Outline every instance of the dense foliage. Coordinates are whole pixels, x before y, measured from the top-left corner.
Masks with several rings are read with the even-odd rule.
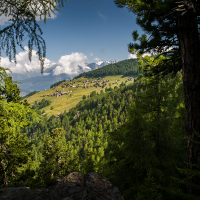
[[[164,55],[170,51],[170,59],[163,60],[162,64],[155,66],[152,70],[153,74],[161,74],[164,76],[172,72],[175,74],[182,69],[183,77],[182,82],[183,80],[184,99],[186,115],[186,121],[185,125],[187,138],[187,171],[184,172],[188,175],[187,188],[187,194],[193,196],[200,198],[200,177],[199,173],[200,167],[200,158],[199,160],[200,152],[200,122],[199,118],[200,114],[200,82],[199,84],[200,76],[200,42],[200,0],[186,0],[182,1],[172,0],[115,0],[115,3],[120,7],[126,7],[136,15],[137,24],[141,27],[145,34],[139,35],[136,29],[132,34],[134,42],[129,44],[128,52],[133,53],[139,51],[139,53],[150,52],[156,54],[161,53]]]
[[[199,28],[200,2],[187,0],[178,2],[174,0],[151,1],[143,0],[115,0],[116,4],[122,7],[126,6],[137,15],[137,23],[151,36],[148,40],[146,35],[139,36],[137,32],[133,32],[134,44],[129,44],[129,52],[134,53],[136,49],[141,52],[148,51],[161,52],[172,47],[170,58],[161,63],[147,58],[147,65],[142,69],[148,72],[144,77],[140,76],[136,83],[128,86],[124,84],[114,90],[110,88],[100,94],[94,92],[67,113],[62,113],[59,117],[51,116],[48,120],[46,115],[34,114],[26,101],[22,102],[19,96],[20,91],[13,82],[11,77],[7,77],[5,71],[1,67],[1,80],[5,85],[0,84],[0,177],[0,186],[11,185],[25,185],[35,187],[51,185],[57,176],[66,175],[74,170],[79,171],[84,174],[91,171],[96,171],[106,176],[122,190],[125,199],[147,199],[200,199],[199,154],[200,150],[199,141],[199,133],[200,128],[199,117],[200,110],[199,97],[200,86],[199,81],[200,72],[199,39]],[[22,47],[21,43],[28,33],[29,58],[31,61],[31,52],[34,43],[37,48],[37,52],[41,62],[42,72],[45,53],[45,42],[40,36],[42,32],[35,20],[36,15],[45,16],[54,6],[55,0],[47,8],[42,7],[41,13],[37,13],[26,1],[10,3],[6,0],[1,2],[1,14],[7,14],[9,9],[14,11],[10,13],[12,24],[0,31],[0,36],[10,60],[13,52],[14,60],[16,53],[16,43]],[[130,67],[132,60],[127,60],[128,66],[121,62],[78,76],[89,77],[101,77],[111,75],[138,75],[138,69]],[[187,171],[185,161],[186,147],[185,134],[187,138]],[[180,68],[183,70],[183,85],[181,79]],[[164,72],[165,78],[161,77],[157,72]],[[177,75],[172,77],[169,72],[173,72]],[[29,121],[34,122],[30,127]]]
[[[11,182],[12,183],[20,173],[19,167],[27,163],[30,158],[31,152],[31,148],[32,142],[30,142],[25,134],[20,134],[20,128],[30,125],[30,121],[26,119],[31,113],[29,105],[26,100],[22,102],[19,95],[20,91],[17,84],[13,83],[12,78],[7,76],[5,69],[0,67],[0,186],[3,186]]]
[[[35,100],[35,105],[32,106],[31,109],[36,109],[37,108],[39,110],[47,106],[51,105],[52,101],[48,100],[47,100],[43,98],[40,102],[36,101]]]
[[[130,104],[136,90],[136,85],[130,85],[126,86],[123,82],[119,88],[113,89],[111,88],[109,92],[94,95],[93,91],[90,98],[81,101],[76,107],[71,109],[68,113],[65,112],[60,114],[59,118],[53,115],[49,119],[45,116],[41,119],[39,123],[37,121],[33,122],[31,126],[25,128],[23,132],[27,134],[29,138],[36,140],[33,146],[33,160],[35,160],[35,166],[39,166],[39,163],[42,161],[43,157],[39,150],[42,147],[44,138],[49,135],[52,130],[56,128],[62,128],[65,134],[66,140],[69,146],[73,147],[71,151],[71,155],[79,155],[80,159],[84,160],[86,155],[87,150],[91,151],[93,155],[94,162],[98,161],[96,164],[98,163],[104,154],[104,150],[107,146],[105,131],[112,131],[113,129],[118,123],[121,124],[125,121],[126,117],[127,108]],[[86,170],[82,168],[83,171]]]
[[[137,94],[130,107],[127,118],[127,121],[110,133],[108,142],[110,153],[106,156],[107,166],[106,164],[105,174],[114,183],[119,186],[123,192],[125,199],[182,199],[184,194],[179,192],[181,188],[185,191],[185,187],[179,185],[176,179],[181,177],[181,175],[177,168],[184,167],[184,162],[186,154],[186,147],[185,143],[186,139],[185,134],[185,113],[182,90],[183,86],[181,82],[181,74],[177,74],[177,76],[173,78],[169,76],[162,79],[158,76],[152,78],[148,78],[148,74],[146,74],[147,77],[140,79],[141,83],[140,87],[145,89],[141,94]],[[148,63],[150,66],[153,60],[149,59]]]

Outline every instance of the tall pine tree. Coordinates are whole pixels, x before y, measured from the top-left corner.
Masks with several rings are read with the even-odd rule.
[[[180,123],[185,119],[178,116],[184,113],[184,108],[179,109],[178,106],[180,106],[183,100],[183,92],[177,93],[177,89],[181,87],[180,73],[174,79],[169,75],[162,80],[159,75],[149,78],[148,74],[140,79],[138,86],[138,92],[129,110],[127,122],[109,134],[109,145],[110,153],[107,157],[108,161],[105,165],[106,170],[104,171],[105,175],[109,177],[111,181],[119,187],[123,192],[125,199],[178,199],[170,190],[179,190],[179,186],[171,176],[177,177],[178,170],[175,168],[183,166],[186,149],[184,150],[184,126],[175,129],[176,123]],[[157,65],[162,61],[162,57],[158,60],[146,57],[145,59],[149,66]]]
[[[148,39],[146,34],[139,37],[137,31],[132,32],[135,43],[129,45],[129,52],[134,53],[136,49],[142,53],[146,51],[160,53],[168,49],[173,48],[168,52],[164,52],[171,55],[171,59],[167,60],[163,66],[154,69],[155,74],[159,72],[165,75],[170,72],[176,72],[182,69],[183,79],[184,100],[186,112],[186,124],[187,146],[187,167],[190,172],[189,182],[192,185],[188,187],[188,194],[192,194],[200,197],[200,190],[192,186],[193,185],[200,185],[200,177],[194,174],[193,171],[199,170],[200,140],[199,134],[200,134],[200,87],[200,43],[199,39],[200,11],[200,1],[194,0],[186,0],[182,1],[170,0],[115,0],[115,3],[120,7],[128,7],[128,9],[137,15],[137,22],[150,37]]]

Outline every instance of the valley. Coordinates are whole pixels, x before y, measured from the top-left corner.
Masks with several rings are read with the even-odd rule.
[[[13,183],[20,187],[24,185],[34,188],[47,187],[55,183],[57,177],[63,177],[72,172],[79,172],[85,175],[90,172],[95,172],[109,178],[109,180],[123,191],[124,199],[130,199],[126,193],[130,189],[133,194],[132,187],[137,184],[136,192],[140,194],[140,188],[144,187],[148,195],[148,188],[154,189],[154,185],[146,177],[145,172],[151,173],[150,169],[155,170],[155,177],[160,175],[165,178],[155,180],[160,186],[167,185],[168,189],[172,186],[178,191],[179,187],[173,185],[175,182],[170,179],[171,173],[175,177],[180,178],[177,168],[183,166],[185,151],[185,129],[184,125],[185,117],[185,111],[183,101],[183,95],[182,74],[178,72],[175,77],[169,75],[165,78],[159,79],[156,75],[151,78],[143,76],[144,72],[139,71],[137,63],[135,66],[136,60],[126,60],[113,64],[88,72],[79,75],[71,80],[65,80],[56,82],[49,87],[50,89],[38,92],[36,91],[29,94],[21,99],[30,103],[30,108],[35,110],[34,114],[26,116],[30,123],[20,129],[21,137],[27,136],[27,141],[30,145],[27,148],[28,161],[25,165],[17,166],[18,174]],[[131,180],[124,179],[124,177],[131,177]],[[146,189],[146,184],[151,184]],[[15,142],[20,141],[17,137]],[[167,194],[169,198],[173,195]],[[12,94],[9,90],[8,95]]]
[[[66,110],[67,113],[72,107],[74,107],[83,99],[83,95],[89,96],[92,91],[95,91],[100,94],[102,90],[104,93],[106,88],[113,88],[117,86],[117,87],[123,82],[127,84],[127,85],[133,83],[136,76],[128,76],[118,75],[116,76],[104,76],[106,77],[100,79],[98,78],[85,78],[83,77],[75,79],[64,82],[56,87],[56,89],[52,88],[44,91],[39,92],[25,99],[32,105],[34,105],[36,100],[36,102],[42,101],[43,97],[44,99],[52,101],[51,105],[48,106],[43,108],[42,111],[43,109],[49,118],[52,114],[54,115],[58,115]],[[67,96],[66,94],[58,97],[54,96],[48,96],[46,95],[52,94],[52,95],[56,93],[56,91],[67,92],[71,90],[71,92]],[[72,83],[74,87],[72,87],[68,86],[63,88],[62,85],[67,84],[69,84]],[[99,85],[95,86],[93,86],[97,83]],[[78,87],[79,83],[82,86]],[[128,79],[133,78],[132,81]],[[53,106],[53,108],[51,111],[51,106]],[[84,87],[85,83],[87,85]]]

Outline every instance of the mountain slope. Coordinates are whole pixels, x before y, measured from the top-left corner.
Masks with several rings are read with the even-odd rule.
[[[44,64],[44,72],[42,76],[40,69],[36,69],[28,70],[25,68],[23,73],[8,73],[8,75],[12,76],[13,80],[22,82],[25,84],[18,84],[18,86],[22,92],[20,96],[24,96],[29,93],[35,91],[41,91],[47,89],[51,85],[54,83],[64,79],[66,80],[70,80],[71,79],[75,76],[84,72],[86,72],[103,67],[112,63],[116,63],[118,61],[115,60],[111,61],[101,61],[94,63],[86,64],[83,66],[77,65],[79,66],[72,69],[70,67],[70,71],[67,73],[61,70],[60,69],[59,63],[49,62],[51,63]]]
[[[25,99],[29,100],[28,101],[32,106],[36,104],[42,100],[44,97],[44,99],[52,101],[51,105],[48,106],[44,108],[43,109],[48,116],[53,115],[51,114],[57,115],[64,111],[65,110],[68,112],[71,108],[75,106],[83,99],[84,94],[87,98],[93,90],[100,94],[102,89],[104,93],[106,88],[115,88],[113,87],[118,86],[123,82],[127,84],[127,85],[134,82],[134,78],[128,77],[130,76],[124,77],[121,75],[117,75],[119,76],[107,76],[103,78],[99,79],[93,78],[88,78],[88,79],[83,77],[75,79],[71,81],[66,81],[61,84],[55,88],[53,88],[43,91],[39,92]],[[52,95],[56,93],[66,92],[70,91],[71,90],[72,91],[68,93],[58,97],[54,96],[46,96],[51,94]],[[61,86],[64,85],[69,85],[65,87]],[[52,105],[53,109],[51,110]]]
[[[126,75],[124,76],[133,75],[138,75],[139,72],[138,67],[138,63],[137,59],[130,59],[126,60],[111,64],[97,69],[92,71],[82,73],[74,78],[85,77],[97,77],[95,78],[107,76],[120,75]]]
[[[72,148],[71,155],[78,153],[80,154],[80,159],[85,159],[87,152],[87,147],[90,148],[95,155],[95,159],[98,163],[106,151],[108,143],[105,134],[106,131],[111,131],[115,128],[117,124],[122,124],[126,119],[127,108],[128,108],[130,104],[135,92],[137,88],[136,84],[130,84],[127,85],[124,83],[114,89],[110,88],[104,92],[97,93],[93,91],[86,100],[81,100],[70,108],[68,112],[63,112],[58,116],[52,115],[49,117],[44,114],[44,119],[41,119],[40,122],[33,121],[33,124],[25,128],[22,132],[26,133],[28,137],[35,140],[35,145],[32,150],[34,153],[34,159],[38,164],[35,163],[35,167],[38,167],[40,162],[42,159],[41,154],[39,150],[41,147],[43,139],[55,128],[59,128],[62,127],[65,133],[68,144]]]
[[[42,91],[35,94],[27,98],[28,102],[32,105],[41,101],[44,97],[44,99],[52,101],[52,104],[42,109],[48,116],[54,114],[58,115],[65,110],[68,112],[70,108],[76,106],[82,99],[84,94],[87,97],[93,91],[100,93],[101,91],[105,92],[105,88],[113,88],[120,85],[123,82],[127,84],[133,83],[135,78],[137,77],[139,72],[138,69],[137,59],[131,59],[112,64],[103,67],[89,72],[83,73],[73,79],[72,81],[68,80],[63,82],[54,88],[53,87],[47,90]],[[69,94],[67,94],[56,97],[56,91],[58,91],[57,93],[65,92]],[[107,73],[112,75],[108,76],[103,76]],[[124,76],[127,74],[135,74],[131,75]],[[117,73],[122,73],[118,75],[114,75]],[[54,86],[57,85],[54,81]],[[85,78],[89,76],[91,78]],[[97,76],[99,78],[94,78]],[[94,76],[93,78],[90,76]],[[54,94],[54,96],[50,96]],[[53,105],[53,109],[51,109],[52,107]],[[66,87],[63,86],[66,85]],[[62,80],[65,78],[61,79]]]

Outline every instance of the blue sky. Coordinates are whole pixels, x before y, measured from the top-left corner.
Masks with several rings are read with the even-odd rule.
[[[127,59],[128,55],[127,44],[132,41],[132,37],[131,32],[136,29],[142,30],[136,24],[136,20],[134,14],[129,12],[127,8],[121,9],[114,4],[113,0],[68,0],[60,10],[56,18],[47,20],[46,26],[43,22],[39,22],[39,23],[44,33],[44,37],[47,47],[47,58],[56,62],[61,56],[66,54],[68,55],[74,52],[80,52],[89,57],[92,52],[94,58],[90,58],[92,63],[96,57],[103,60],[113,60],[111,59],[122,60]]]
[[[80,55],[85,56],[87,63],[95,62],[99,60],[109,61],[114,59],[118,61],[124,60],[128,58],[129,54],[127,46],[132,40],[132,34],[133,30],[137,30],[142,33],[141,29],[136,23],[136,18],[133,13],[129,12],[127,8],[122,9],[117,7],[112,0],[69,0],[64,3],[64,8],[61,8],[59,12],[54,15],[52,19],[47,20],[45,25],[43,20],[38,22],[43,32],[43,37],[46,42],[47,51],[46,58],[51,61],[58,62],[62,56],[71,55],[77,53]],[[19,52],[23,51],[19,48],[17,48],[18,58],[19,56]],[[6,57],[4,51],[1,56]],[[2,19],[0,19],[0,24],[3,24]],[[28,45],[25,42],[24,45]]]

